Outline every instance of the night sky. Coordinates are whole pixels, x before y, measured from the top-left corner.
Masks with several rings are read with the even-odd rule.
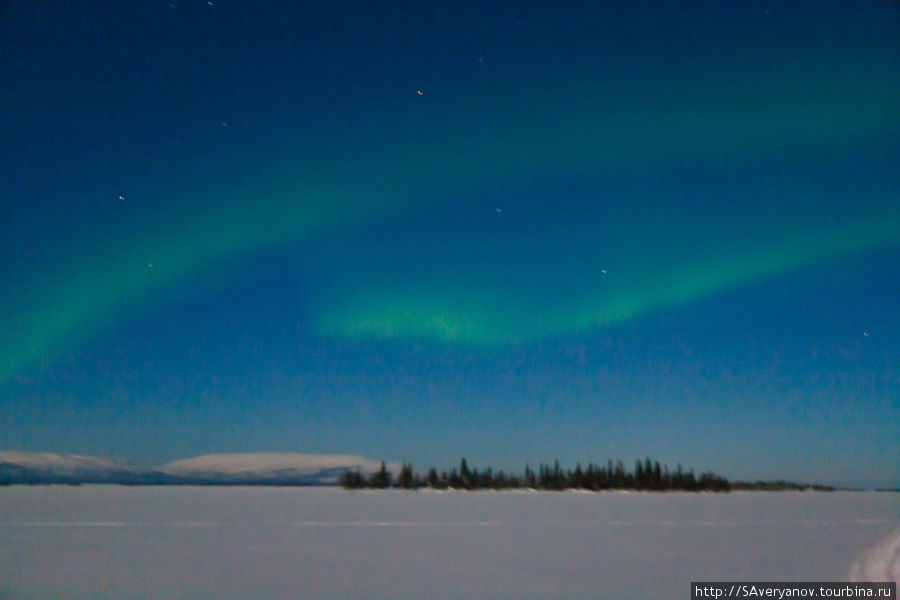
[[[445,468],[459,461],[520,471],[526,462],[656,458],[742,479],[781,478],[844,485],[900,486],[900,9],[878,2],[803,3],[321,2],[157,0],[134,2],[3,2],[0,15],[0,448],[120,457],[151,464],[211,452],[286,451],[353,454]]]

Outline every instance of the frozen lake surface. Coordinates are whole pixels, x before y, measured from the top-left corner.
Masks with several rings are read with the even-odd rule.
[[[726,494],[345,491],[337,488],[45,486],[0,488],[0,599],[53,598],[317,599],[322,598],[688,598],[690,580],[847,580],[852,577],[896,580],[900,547],[900,494],[865,492],[741,492]]]

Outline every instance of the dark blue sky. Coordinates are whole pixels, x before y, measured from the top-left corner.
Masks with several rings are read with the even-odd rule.
[[[464,454],[473,463],[520,470],[526,462],[654,458],[743,478],[783,478],[852,485],[900,485],[900,383],[896,367],[900,329],[900,111],[900,11],[882,3],[433,3],[300,3],[179,0],[170,2],[4,3],[0,8],[0,197],[0,448],[118,456],[149,464],[209,452],[282,451],[356,454],[446,468]]]

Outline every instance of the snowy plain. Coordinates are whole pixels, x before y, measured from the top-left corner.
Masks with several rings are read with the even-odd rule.
[[[688,598],[690,580],[773,580],[848,581],[852,577],[896,580],[900,541],[900,494],[861,492],[739,492],[727,494],[654,493],[351,491],[334,488],[89,486],[13,486],[0,488],[0,600],[43,598],[310,598],[626,598],[655,599]]]

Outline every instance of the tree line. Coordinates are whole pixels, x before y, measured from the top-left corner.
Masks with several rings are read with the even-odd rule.
[[[589,463],[584,469],[579,462],[574,469],[562,469],[558,460],[551,465],[541,463],[535,471],[527,464],[522,475],[487,469],[470,468],[465,458],[461,459],[459,467],[439,473],[433,466],[424,476],[414,471],[411,463],[403,463],[399,474],[395,478],[383,461],[376,472],[367,477],[359,471],[344,471],[341,482],[348,489],[371,488],[382,489],[392,487],[404,489],[420,488],[478,490],[528,489],[556,491],[575,489],[597,491],[603,490],[692,491],[730,491],[731,485],[727,479],[708,471],[695,476],[693,469],[685,471],[680,464],[674,470],[649,458],[637,460],[632,470],[627,470],[621,460],[609,461],[604,465]]]

